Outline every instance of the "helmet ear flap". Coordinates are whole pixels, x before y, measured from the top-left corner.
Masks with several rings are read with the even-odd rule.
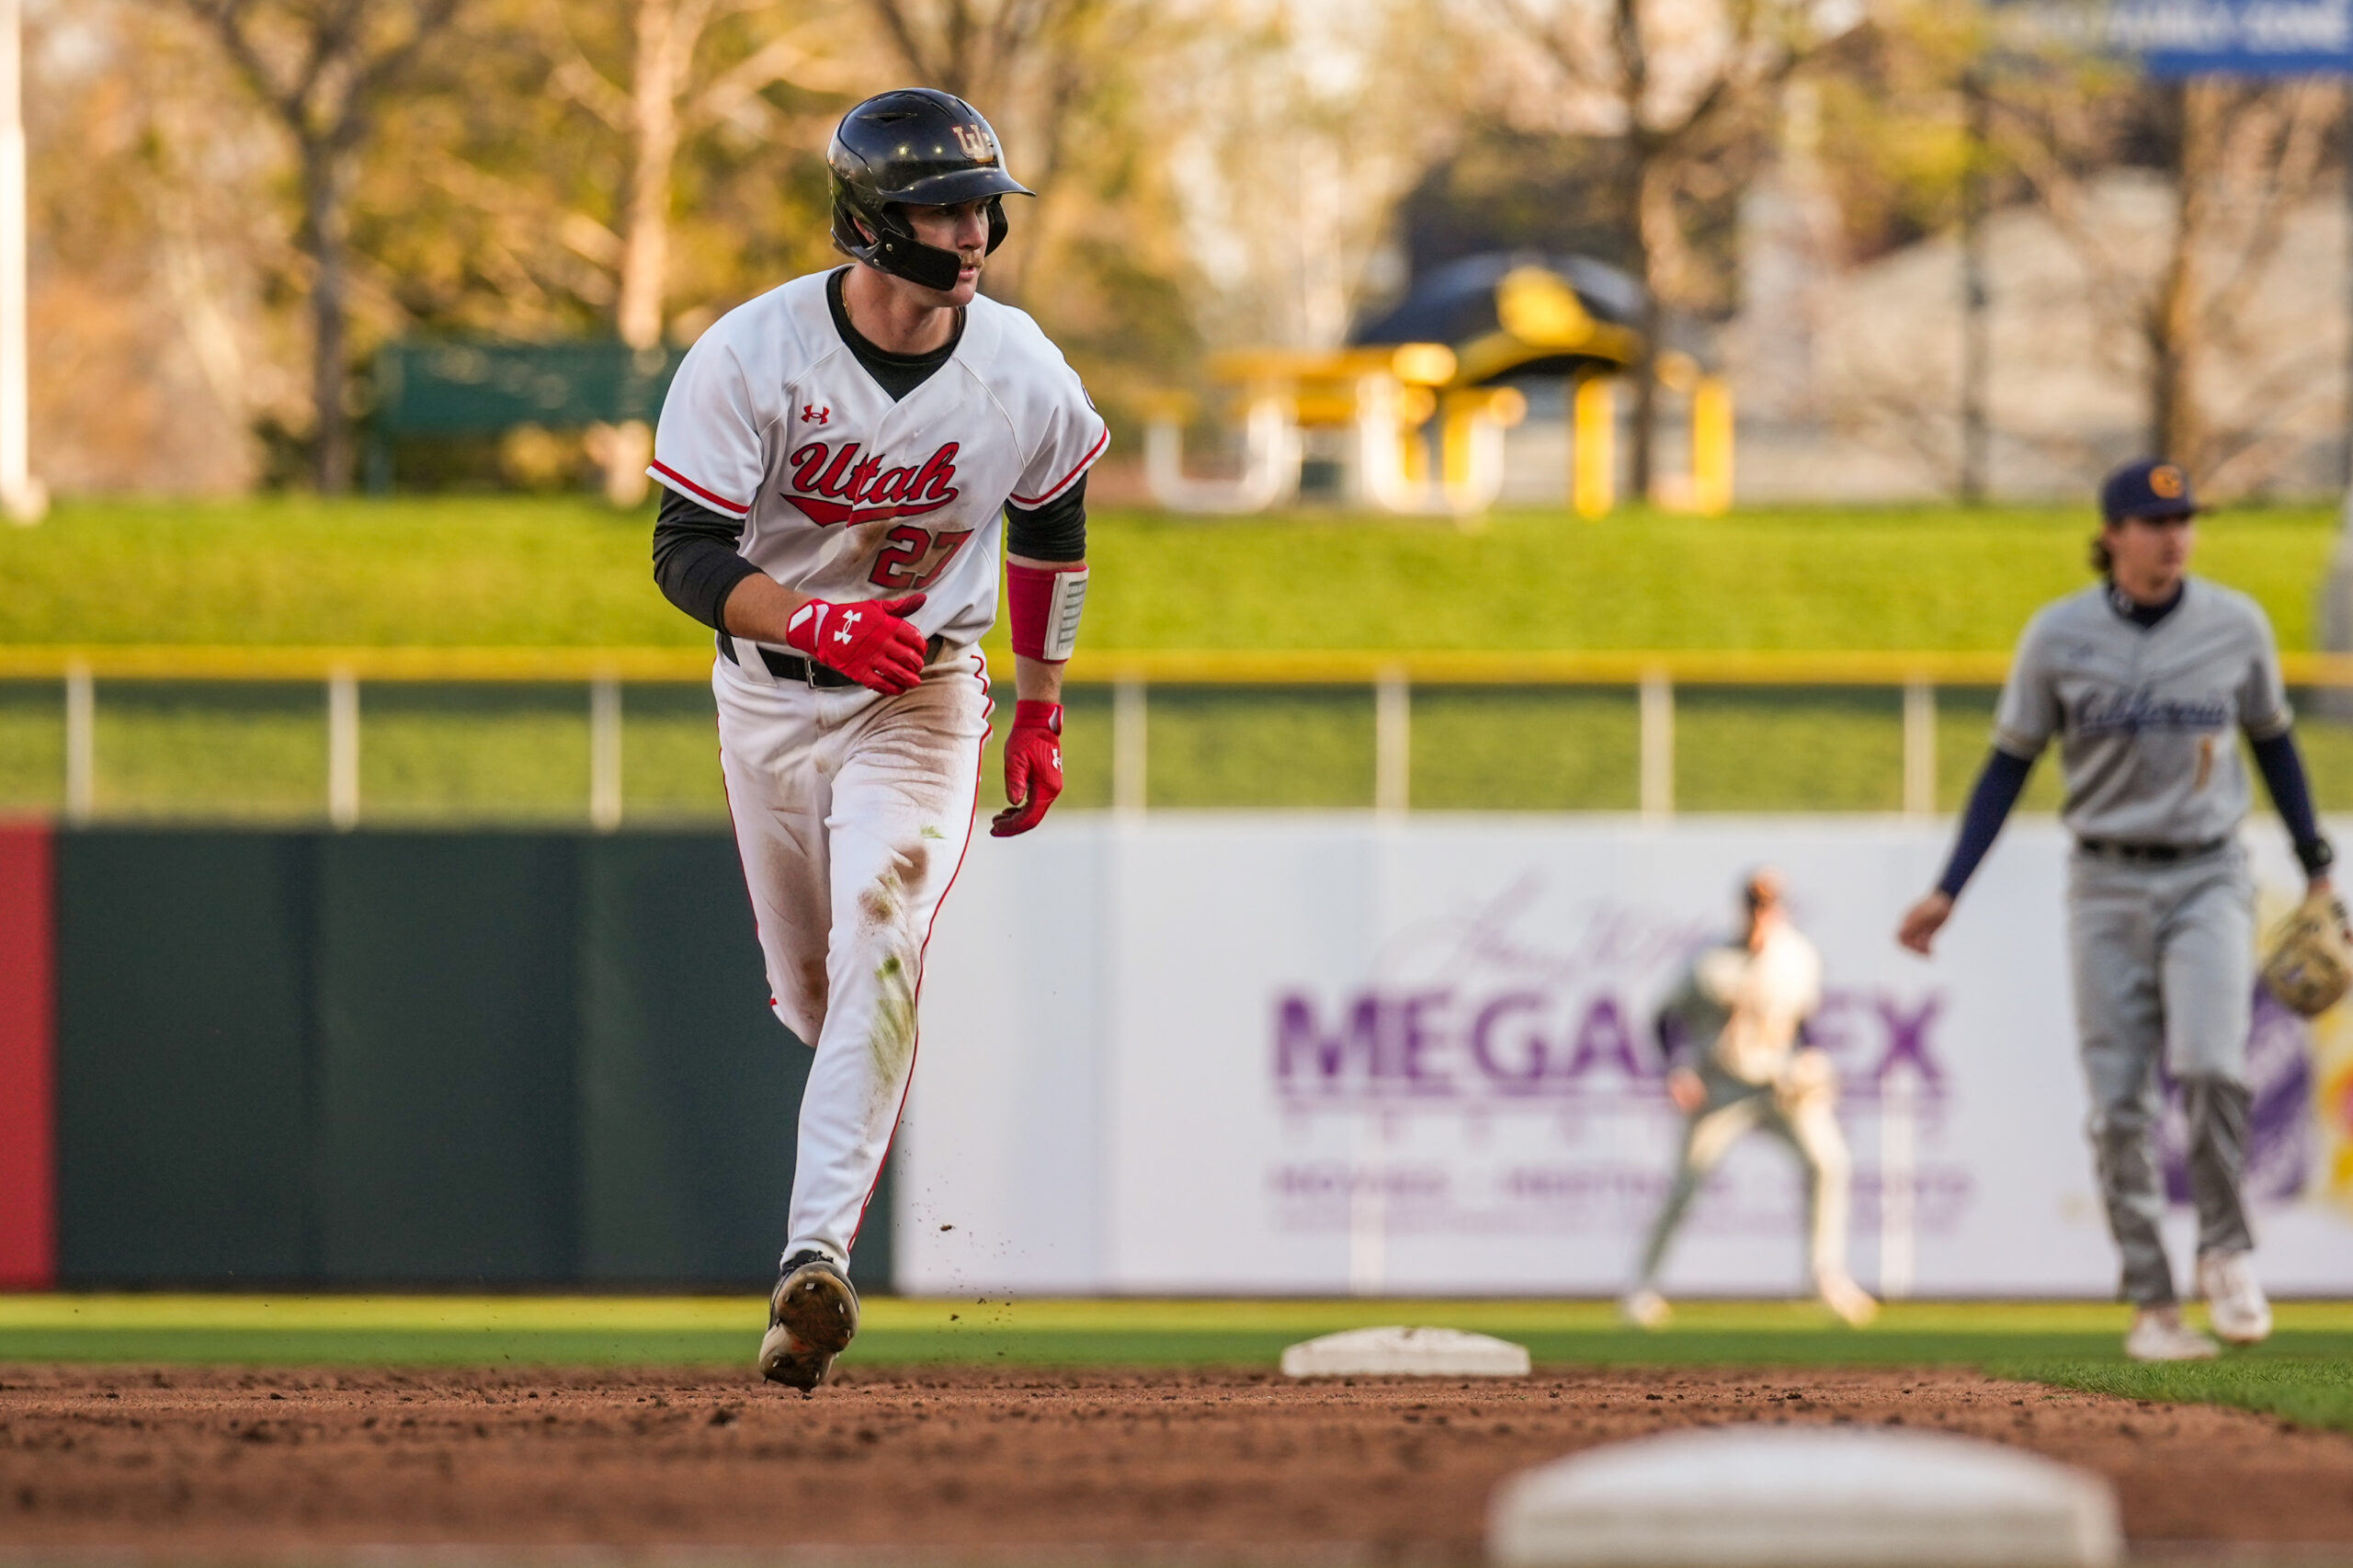
[[[993,254],[1002,244],[1009,233],[1009,222],[1004,210],[1003,197],[997,196],[989,199],[986,204],[987,237],[984,254]]]

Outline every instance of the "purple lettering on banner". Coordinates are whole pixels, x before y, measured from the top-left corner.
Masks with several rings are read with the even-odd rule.
[[[1535,1018],[1515,1039],[1521,1043],[1520,1062],[1516,1066],[1498,1059],[1495,1034],[1504,1020],[1516,1014],[1540,1015],[1550,1000],[1539,993],[1518,992],[1503,994],[1487,1003],[1477,1014],[1470,1034],[1471,1055],[1483,1074],[1507,1092],[1531,1091],[1545,1074],[1549,1062],[1548,1047]]]
[[[1842,1076],[1851,1075],[1858,1045],[1854,1014],[1868,1004],[1863,994],[1832,987],[1825,990],[1821,1006],[1806,1020],[1805,1034],[1812,1044],[1826,1052],[1840,1068]]]
[[[1616,1000],[1606,993],[1596,997],[1580,1023],[1565,1073],[1571,1079],[1581,1078],[1602,1062],[1613,1062],[1628,1079],[1638,1080],[1650,1076],[1635,1051],[1633,1041]]]
[[[1361,994],[1347,1011],[1347,1022],[1339,1034],[1325,1034],[1318,1018],[1313,998],[1294,992],[1278,1001],[1276,1027],[1276,1071],[1279,1081],[1289,1090],[1302,1072],[1302,1059],[1327,1093],[1347,1074],[1350,1056],[1358,1057],[1368,1076],[1376,1070],[1383,1011],[1377,994]]]
[[[1927,1085],[1941,1085],[1945,1074],[1930,1052],[1928,1034],[1931,1026],[1943,1007],[1942,994],[1931,993],[1909,1014],[1896,999],[1883,993],[1874,996],[1874,1005],[1888,1031],[1888,1048],[1872,1076],[1883,1080],[1900,1062],[1910,1063]]]
[[[1425,1052],[1434,1053],[1448,1041],[1441,1021],[1427,1017],[1450,1006],[1453,994],[1449,991],[1433,991],[1411,994],[1395,1004],[1392,1012],[1396,1023],[1398,1074],[1414,1093],[1446,1094],[1453,1085],[1443,1066],[1425,1061]]]

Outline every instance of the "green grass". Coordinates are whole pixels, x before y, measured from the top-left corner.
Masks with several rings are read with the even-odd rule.
[[[1115,511],[1094,521],[1090,647],[2006,648],[2034,605],[2081,582],[2086,519],[2074,508],[1769,510],[1709,521],[1633,513],[1596,524],[1529,510],[1467,536],[1442,523],[1335,516],[1215,522]],[[383,502],[67,503],[41,528],[0,530],[0,641],[699,644],[703,633],[663,602],[647,572],[648,521],[579,499],[473,497]],[[324,699],[318,687],[144,685],[108,681],[99,687],[98,809],[115,820],[316,821],[324,808]],[[377,822],[576,824],[586,816],[586,701],[579,687],[411,687],[370,683],[363,692],[362,816]],[[1615,688],[1424,688],[1415,690],[1410,798],[1416,810],[1631,810],[1637,801],[1633,694]],[[1678,694],[1676,796],[1686,812],[1887,811],[1900,804],[1900,727],[1893,692],[1688,688]],[[1150,699],[1148,803],[1160,808],[1363,806],[1372,795],[1372,701],[1364,688],[1225,689],[1154,686]],[[632,822],[722,822],[709,693],[692,685],[636,685],[626,691],[625,812]],[[2225,514],[2206,526],[2200,566],[2265,601],[2287,647],[2305,646],[2335,517],[2312,507]],[[0,683],[0,811],[54,812],[63,803],[63,705],[56,682]],[[1985,752],[1991,691],[1939,692],[1938,805],[1957,809]],[[1110,702],[1100,688],[1074,689],[1065,740],[1070,808],[1110,802]],[[2324,807],[2353,808],[2353,725],[2307,722],[2302,731]],[[2044,764],[2029,790],[2029,811],[2057,804],[2057,768]]]
[[[1674,1326],[1650,1335],[1620,1327],[1608,1302],[1517,1301],[949,1300],[873,1297],[863,1303],[861,1333],[847,1361],[870,1365],[1271,1367],[1285,1346],[1320,1334],[1384,1323],[1437,1324],[1500,1335],[1527,1346],[1539,1365],[1773,1368],[1948,1365],[2134,1400],[2233,1404],[2313,1426],[2353,1431],[2353,1302],[2280,1302],[2278,1332],[2265,1346],[2211,1363],[2145,1367],[2121,1360],[2122,1306],[2091,1302],[1893,1303],[1871,1329],[1846,1330],[1813,1303],[1695,1301],[1679,1303]],[[0,1364],[49,1362],[287,1365],[742,1365],[755,1341],[764,1305],[757,1297],[310,1296],[80,1295],[0,1296]]]
[[[870,1298],[854,1355],[875,1363],[1005,1360],[1029,1364],[1247,1364],[1270,1362],[1287,1344],[1347,1327],[1399,1322],[1440,1324],[1514,1338],[1546,1363],[1674,1365],[2017,1365],[2063,1362],[2083,1377],[2139,1375],[2120,1359],[2125,1308],[2091,1302],[1894,1303],[1870,1330],[1846,1330],[1813,1303],[1695,1301],[1679,1303],[1675,1325],[1654,1335],[1621,1328],[1609,1302],[1506,1300],[965,1300]],[[735,1361],[763,1310],[757,1297],[313,1296],[63,1295],[0,1297],[0,1360],[451,1361],[461,1360]],[[2273,1341],[2219,1365],[2280,1369],[2353,1357],[2353,1304],[2284,1302]]]
[[[1589,524],[1552,510],[1504,512],[1475,535],[1438,522],[1324,514],[1210,521],[1112,510],[1092,520],[1087,643],[1097,648],[2006,649],[2034,606],[2083,582],[2087,509],[1909,507],[1754,511],[1712,520],[1632,512]],[[649,578],[650,518],[576,498],[480,497],[379,501],[272,497],[230,502],[64,502],[40,528],[0,530],[0,642],[695,645],[703,634],[663,600]],[[2227,511],[2204,525],[2199,568],[2260,598],[2289,648],[2311,645],[2313,599],[2335,527],[2330,508]]]
[[[2143,1365],[2123,1362],[1997,1362],[1987,1365],[1989,1372],[2129,1399],[2166,1403],[2208,1403],[2250,1409],[2311,1426],[2353,1431],[2353,1359],[2341,1353],[2327,1355],[2302,1354],[2289,1346],[2266,1345],[2263,1355],[2234,1355],[2214,1362]]]

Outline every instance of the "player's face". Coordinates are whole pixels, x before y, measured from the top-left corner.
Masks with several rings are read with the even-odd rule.
[[[2106,528],[2103,536],[2110,553],[2116,583],[2136,597],[2152,601],[2169,597],[2186,572],[2195,543],[2195,523],[2189,518],[2134,518]]]
[[[957,253],[962,262],[956,286],[949,291],[923,290],[929,303],[961,306],[973,298],[984,258],[988,230],[985,201],[978,200],[944,207],[910,207],[905,210],[906,221],[917,239],[925,244]]]

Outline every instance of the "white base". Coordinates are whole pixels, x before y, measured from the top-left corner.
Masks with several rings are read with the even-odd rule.
[[[1292,1378],[1354,1376],[1496,1377],[1527,1376],[1530,1370],[1530,1356],[1524,1346],[1487,1335],[1440,1327],[1383,1326],[1340,1332],[1287,1347],[1281,1356],[1281,1371]]]
[[[1499,1487],[1490,1509],[1490,1557],[1506,1568],[2107,1568],[2120,1558],[2120,1535],[2113,1496],[2104,1481],[2027,1452],[1972,1439],[1898,1429],[1742,1426],[1681,1432],[1604,1448],[1520,1472]]]

